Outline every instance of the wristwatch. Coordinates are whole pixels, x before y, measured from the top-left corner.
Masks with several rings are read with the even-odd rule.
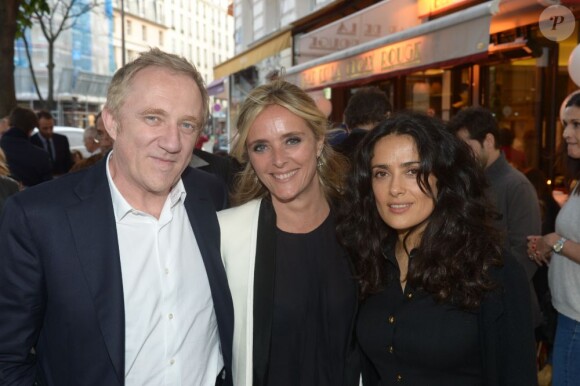
[[[562,250],[564,246],[564,244],[567,240],[566,238],[562,237],[552,246],[552,250],[557,253],[560,253]]]

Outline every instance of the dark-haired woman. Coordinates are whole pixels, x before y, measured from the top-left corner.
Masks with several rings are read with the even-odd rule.
[[[550,233],[543,236],[528,236],[528,255],[539,264],[549,264],[548,277],[552,298],[552,304],[558,312],[558,316],[552,361],[553,369],[552,386],[564,386],[580,385],[580,188],[577,182],[580,177],[580,94],[573,94],[566,103],[562,116],[563,132],[568,158],[568,175],[569,179],[576,182],[567,201],[560,211],[556,219],[555,232]]]
[[[360,307],[357,324],[357,337],[367,360],[362,374],[365,385],[395,385],[402,384],[438,386],[515,385],[536,386],[535,352],[528,285],[522,269],[512,258],[503,254],[499,237],[493,229],[489,207],[484,194],[485,178],[466,145],[449,133],[439,120],[415,113],[404,113],[385,121],[369,133],[361,143],[356,155],[340,217],[339,236],[354,260],[363,301]]]

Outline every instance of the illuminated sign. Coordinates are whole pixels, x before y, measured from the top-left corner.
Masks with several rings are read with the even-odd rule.
[[[305,89],[318,88],[365,78],[374,75],[382,74],[419,67],[487,52],[489,44],[489,30],[491,14],[478,19],[467,21],[433,31],[421,36],[400,41],[361,53],[350,57],[314,66],[296,73],[289,73],[286,79]]]
[[[343,82],[368,76],[374,74],[392,71],[421,64],[422,37],[377,49],[357,56],[340,61],[326,64],[309,69],[302,73],[299,85],[306,89],[316,87],[322,85]]]
[[[428,16],[446,11],[474,2],[474,0],[418,0],[418,13],[419,17],[423,17]]]

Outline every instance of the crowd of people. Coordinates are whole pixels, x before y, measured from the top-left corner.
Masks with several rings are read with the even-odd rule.
[[[477,385],[534,386],[538,384],[537,345],[551,309],[557,320],[549,363],[553,368],[552,386],[580,385],[580,254],[578,181],[580,152],[580,93],[567,99],[562,115],[571,195],[556,217],[547,215],[548,193],[541,193],[529,170],[517,170],[506,156],[504,135],[490,111],[480,107],[464,107],[448,122],[420,112],[394,111],[385,93],[375,87],[359,89],[346,105],[344,132],[329,131],[328,118],[304,90],[280,78],[253,89],[240,106],[231,155],[217,156],[198,149],[208,110],[208,95],[198,69],[181,57],[152,48],[118,70],[109,85],[106,103],[83,138],[91,157],[75,160],[65,137],[54,133],[55,118],[48,112],[16,107],[10,114],[0,143],[0,385],[145,384],[298,386]],[[549,284],[540,293],[536,282],[542,274]]]

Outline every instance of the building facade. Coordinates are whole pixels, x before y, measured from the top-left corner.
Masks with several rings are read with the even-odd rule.
[[[514,147],[525,153],[528,167],[538,167],[553,176],[561,134],[558,119],[559,108],[566,95],[579,87],[570,80],[567,67],[568,59],[579,41],[580,4],[573,0],[445,0],[329,1],[319,4],[314,1],[289,0],[263,1],[235,1],[237,55],[215,68],[216,76],[229,76],[232,83],[239,82],[253,86],[262,83],[278,69],[284,78],[312,93],[321,93],[328,97],[332,105],[331,122],[340,123],[348,99],[361,86],[376,85],[389,94],[395,110],[409,109],[422,111],[447,120],[467,106],[480,105],[493,110],[501,128],[509,130],[515,135]],[[281,21],[283,10],[304,10],[276,30],[266,21],[274,19],[268,16],[277,12]],[[544,27],[551,21],[559,21],[546,29],[558,31],[551,37]],[[568,13],[550,15],[555,6]],[[242,99],[232,90],[232,105]],[[276,39],[286,38],[282,44]]]
[[[80,16],[69,28],[64,29],[54,44],[54,54],[55,114],[60,125],[86,127],[93,124],[94,117],[105,102],[107,87],[114,72],[125,63],[137,57],[139,53],[154,47],[183,56],[196,65],[207,84],[213,82],[213,66],[234,54],[233,35],[234,23],[232,15],[228,14],[228,0],[106,0],[96,3],[90,0],[76,1],[76,7],[97,4],[94,8]],[[15,71],[17,98],[20,104],[27,105],[35,109],[39,108],[39,98],[35,89],[23,40],[15,42]],[[48,95],[48,73],[47,68],[48,44],[37,22],[27,33],[31,56],[41,95]],[[57,4],[70,3],[65,1],[48,0],[52,11],[53,23],[58,24],[60,15],[54,8]]]

